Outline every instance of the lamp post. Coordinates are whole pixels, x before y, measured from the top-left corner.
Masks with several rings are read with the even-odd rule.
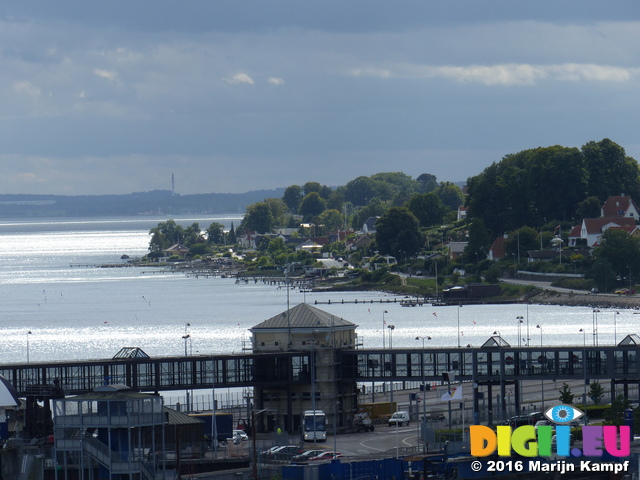
[[[518,347],[521,347],[521,339],[522,341],[521,332],[521,328],[524,321],[524,318],[521,316],[517,316],[516,318],[518,326]]]
[[[388,325],[388,327],[386,327],[390,330],[389,337],[389,344],[391,352],[391,356],[394,357],[393,356],[392,333],[395,328],[395,325]],[[394,393],[393,380],[391,377],[390,384],[390,402],[393,403],[394,399]],[[393,370],[392,372],[393,366],[393,362],[392,360],[390,367],[390,375],[392,376]]]
[[[460,338],[460,311],[461,305],[462,304],[458,303],[457,314],[457,347],[459,348],[461,347]]]
[[[596,308],[594,308],[592,312],[593,335],[593,346],[597,346],[598,344],[598,319],[597,317],[600,310]]]
[[[417,340],[422,340],[422,360],[421,364],[422,384],[422,415],[422,425],[423,447],[423,453],[426,453],[426,394],[427,390],[426,385],[425,358],[424,360],[425,352],[425,340],[431,340],[431,336],[418,336],[414,338]]]
[[[182,336],[182,338],[184,341],[184,353],[185,357],[188,356],[188,352],[187,347],[190,336],[189,334],[186,334]]]
[[[190,323],[185,323],[185,334],[181,337],[184,341],[184,356],[187,357],[188,355],[188,350],[187,348],[189,340],[191,337],[188,331],[189,326],[190,328]],[[192,411],[191,404],[193,391],[186,390],[186,407],[188,411]]]
[[[187,345],[189,339],[191,338],[189,333],[188,332],[188,328],[191,326],[190,323],[186,323],[185,326],[185,332],[181,339],[183,339],[185,344],[184,346],[185,354],[184,352],[185,357],[188,356]]]
[[[614,346],[618,345],[617,344],[617,315],[619,315],[619,311],[615,311],[613,315],[614,331]]]
[[[258,459],[256,439],[256,435],[257,431],[256,426],[256,419],[257,415],[267,411],[267,409],[263,409],[258,411],[253,410],[251,415],[252,431],[252,457],[253,463],[252,467],[253,473],[253,478],[258,480]]]
[[[545,407],[544,388],[544,378],[542,378],[542,376],[544,373],[544,366],[546,363],[546,356],[545,354],[545,359],[543,363],[541,363],[541,391],[542,399],[541,404],[542,402],[542,410],[543,412]],[[537,327],[536,328],[540,329],[540,342],[541,350],[543,347],[543,341],[542,328],[540,324],[539,324],[535,326]],[[543,355],[542,350],[540,356],[542,357]]]
[[[27,364],[30,363],[30,359],[29,340],[29,335],[33,334],[31,333],[33,332],[29,331],[26,334],[26,360]]]
[[[385,330],[384,330],[386,326],[385,316],[388,312],[389,311],[385,310],[383,312],[382,318],[383,317],[382,327],[383,351],[385,348]]]
[[[506,420],[505,391],[503,379],[503,373],[502,348],[502,340],[501,333],[497,330],[493,332],[493,335],[498,335],[499,360],[499,367],[500,389],[500,402],[501,420],[504,421]]]
[[[584,385],[583,398],[583,408],[586,407],[587,397],[587,366],[586,343],[586,329],[581,328],[579,331],[583,333],[583,381]]]

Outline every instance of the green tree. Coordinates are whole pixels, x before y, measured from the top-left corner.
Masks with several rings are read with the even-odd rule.
[[[376,244],[381,254],[387,254],[395,256],[398,259],[402,258],[403,252],[407,256],[411,256],[418,252],[422,246],[422,240],[419,228],[419,223],[416,217],[405,207],[391,207],[380,217],[376,223]]]
[[[429,193],[433,191],[437,188],[438,184],[437,179],[435,175],[423,173],[416,178],[418,185],[419,193]]]
[[[631,404],[630,400],[626,398],[622,395],[617,395],[611,404],[611,407],[605,412],[604,416],[607,423],[618,426],[622,425],[624,420],[623,415],[624,411],[629,408]]]
[[[287,207],[283,200],[279,199],[272,198],[268,198],[263,201],[269,206],[269,207],[273,221],[272,228],[281,228],[286,226],[288,217],[287,212]]]
[[[190,251],[188,252],[192,255],[204,255],[210,253],[211,251],[210,247],[205,243],[194,243],[194,244],[190,246]]]
[[[530,227],[522,227],[517,230],[510,233],[507,239],[506,238],[504,244],[506,255],[518,255],[519,252],[522,259],[528,250],[535,250],[539,248],[539,241],[538,232],[534,229]]]
[[[291,185],[285,189],[282,199],[287,207],[289,211],[294,213],[298,211],[299,205],[303,197],[302,192],[302,188],[297,185]]]
[[[627,157],[624,148],[607,138],[598,142],[590,141],[581,148],[585,163],[585,168],[588,173],[588,184],[587,191],[589,196],[597,196],[602,203],[611,195],[627,194],[634,198],[640,198],[640,181],[638,164],[633,158]]]
[[[559,398],[560,402],[564,404],[569,405],[573,404],[573,403],[575,396],[571,391],[570,387],[567,383],[563,383],[562,388],[559,392],[560,394]]]
[[[233,222],[231,222],[230,229],[227,235],[227,242],[225,242],[229,245],[233,245],[237,243],[237,237]]]
[[[265,202],[258,202],[247,207],[247,211],[242,221],[241,226],[242,231],[250,230],[259,233],[270,233],[274,224],[273,216],[269,204]]]
[[[318,221],[320,225],[324,225],[323,231],[332,231],[338,229],[342,225],[344,220],[342,214],[337,210],[333,209],[331,210],[326,210],[318,216]]]
[[[217,222],[213,222],[206,230],[207,234],[207,239],[209,244],[224,244],[225,238],[224,227],[221,223]]]
[[[425,227],[442,224],[443,219],[447,211],[447,209],[435,192],[425,194],[421,194],[412,196],[408,203],[407,207],[420,223],[420,226]]]
[[[600,202],[597,196],[591,196],[578,204],[577,214],[580,219],[589,218],[595,218],[600,217],[601,213],[601,207]]]
[[[306,220],[310,217],[316,216],[321,214],[325,210],[326,206],[326,201],[316,192],[311,192],[304,197],[301,202],[299,208],[299,212]]]
[[[578,149],[557,146],[527,150],[505,156],[500,163],[491,165],[479,175],[468,179],[469,217],[482,217],[486,226],[494,236],[524,225],[540,228],[548,219],[559,218],[572,218],[579,202],[585,199],[587,173],[584,167],[583,157]]]
[[[464,196],[461,189],[456,185],[450,182],[442,182],[435,190],[435,194],[439,197],[443,204],[451,210],[456,211],[464,202]]]
[[[374,181],[368,177],[360,176],[348,182],[345,187],[345,200],[350,202],[355,206],[366,206],[376,195]]]
[[[490,239],[486,228],[484,222],[481,218],[473,218],[469,227],[469,240],[464,252],[467,263],[474,263],[484,258],[490,246]]]
[[[593,263],[588,275],[588,276],[594,280],[597,287],[601,292],[607,292],[613,290],[616,284],[616,275],[611,266],[610,262],[604,258],[599,258]]]
[[[194,222],[193,224],[183,229],[181,236],[182,238],[181,242],[186,246],[190,247],[196,243],[202,242],[202,232],[198,223]]]
[[[599,405],[603,398],[605,393],[604,389],[600,383],[595,381],[591,382],[589,390],[588,395],[596,405]]]
[[[376,198],[367,205],[359,208],[355,212],[352,217],[352,227],[356,230],[360,230],[367,219],[371,217],[376,217],[380,216],[384,213],[388,206],[380,200]]]
[[[319,182],[308,182],[303,185],[303,195],[305,196],[311,193],[316,193],[320,194],[322,188]]]
[[[624,230],[611,228],[606,230],[602,236],[602,245],[595,250],[594,254],[597,260],[606,260],[611,266],[616,275],[620,277],[626,277],[630,272],[636,276],[640,270],[640,240],[632,236]]]
[[[149,250],[151,252],[160,252],[173,245],[182,241],[183,234],[183,230],[181,226],[177,225],[173,218],[164,222],[160,222],[157,226],[151,229],[149,233],[152,236],[150,241]]]

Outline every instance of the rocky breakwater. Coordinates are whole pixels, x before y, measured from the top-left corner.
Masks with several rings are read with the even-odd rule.
[[[585,292],[579,292],[563,293],[546,290],[530,298],[531,303],[551,305],[576,306],[586,306],[596,308],[613,308],[636,309],[640,310],[640,294],[627,295],[605,294],[593,294]]]

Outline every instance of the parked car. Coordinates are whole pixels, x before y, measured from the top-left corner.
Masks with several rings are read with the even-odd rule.
[[[441,413],[426,413],[425,417],[426,421],[442,421],[446,419],[445,415]]]
[[[293,457],[292,460],[296,462],[303,462],[308,461],[317,456],[320,455],[326,451],[322,450],[307,450]]]
[[[299,455],[303,450],[299,447],[295,445],[287,445],[285,446],[277,446],[273,447],[266,451],[262,452],[261,457],[266,460],[274,460],[287,461],[291,460],[294,456]]]
[[[228,439],[227,440],[227,441],[231,441],[235,443],[238,443],[242,441],[246,441],[248,440],[248,436],[243,430],[235,429],[232,432],[232,437]]]
[[[310,458],[310,460],[314,461],[319,460],[332,459],[341,457],[342,455],[341,453],[332,451],[326,451],[314,457]]]
[[[401,426],[404,424],[409,425],[410,421],[410,417],[408,411],[398,411],[393,413],[393,415],[389,418],[388,423],[389,426],[395,426],[393,425]]]

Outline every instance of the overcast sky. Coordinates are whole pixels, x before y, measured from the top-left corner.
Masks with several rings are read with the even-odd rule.
[[[535,2],[508,0],[405,0],[401,2],[369,0],[255,0],[114,0],[99,2],[83,0],[7,0],[0,5],[0,193],[66,194],[118,194],[171,188],[171,174],[175,174],[175,191],[180,194],[242,192],[316,181],[335,187],[358,176],[399,170],[415,178],[422,173],[435,174],[439,181],[464,181],[507,154],[542,145],[578,146],[607,137],[624,147],[628,155],[640,161],[640,0],[539,0]]]

